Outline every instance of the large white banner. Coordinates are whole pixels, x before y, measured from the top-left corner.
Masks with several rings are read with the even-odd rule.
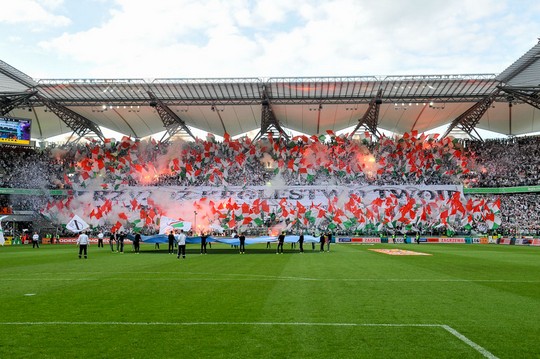
[[[162,194],[167,193],[170,199],[179,202],[187,201],[192,202],[204,198],[215,201],[232,200],[239,203],[250,203],[257,199],[266,200],[269,205],[276,205],[283,199],[290,201],[297,201],[306,206],[313,204],[319,205],[327,204],[329,199],[337,198],[345,201],[353,195],[360,197],[366,202],[370,202],[377,198],[384,199],[389,196],[394,196],[403,201],[412,198],[417,200],[422,199],[427,201],[446,200],[450,198],[457,192],[463,193],[463,187],[456,185],[437,185],[399,186],[286,186],[282,187],[272,186],[254,186],[218,188],[210,187],[139,187],[117,192],[103,191],[102,197],[107,199],[128,202],[132,199],[136,199],[141,204],[146,205],[149,197],[156,193]],[[101,191],[94,192],[99,196]]]

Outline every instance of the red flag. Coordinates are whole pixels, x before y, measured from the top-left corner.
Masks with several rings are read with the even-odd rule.
[[[263,212],[268,213],[270,212],[269,206],[266,200],[264,200],[261,204],[262,210]]]
[[[302,214],[306,213],[306,209],[298,200],[297,203],[297,210],[299,215]]]
[[[122,222],[121,224],[118,220],[115,225],[111,228],[111,232],[115,232],[122,227]]]
[[[104,168],[105,167],[104,162],[103,160],[99,159],[97,161],[98,169],[100,170]]]
[[[67,184],[71,184],[71,182],[69,178],[65,173],[64,176],[64,183]]]

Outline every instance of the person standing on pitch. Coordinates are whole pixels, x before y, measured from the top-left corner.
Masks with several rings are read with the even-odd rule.
[[[117,252],[119,251],[119,252],[123,254],[124,252],[124,241],[126,237],[126,235],[124,231],[120,232],[120,233],[118,237]]]
[[[33,233],[32,240],[32,248],[36,248],[35,247],[39,248],[39,241],[40,237],[37,231]]]
[[[246,239],[244,234],[240,232],[239,237],[240,244],[239,248],[240,254],[244,254],[245,252],[245,239]]]
[[[134,237],[133,244],[135,253],[139,254],[140,252],[140,245],[141,237],[140,233],[136,233]]]
[[[186,239],[186,235],[183,230],[180,230],[177,241],[178,241],[178,252],[177,257],[179,260],[181,254],[183,259],[185,259]]]
[[[174,245],[175,239],[174,232],[171,230],[168,236],[168,253],[171,254],[174,252]]]
[[[330,245],[332,238],[332,234],[330,230],[327,234],[326,239],[327,248],[327,252],[330,252]]]
[[[103,240],[104,236],[103,231],[100,230],[100,231],[97,236],[98,240],[98,248],[103,248]]]
[[[278,243],[277,250],[276,254],[280,254],[279,253],[283,254],[283,248],[285,237],[285,232],[283,232],[279,235],[278,239]]]
[[[325,232],[321,233],[320,238],[320,252],[324,252],[324,248],[326,239],[326,237],[324,233]]]
[[[272,242],[268,241],[267,240],[266,247],[267,249],[271,248],[271,244],[270,243]],[[268,228],[268,236],[272,236],[272,232],[271,228]]]
[[[87,259],[87,248],[89,244],[89,238],[86,232],[81,232],[77,240],[77,244],[79,247],[79,252],[78,256],[80,260],[81,259],[83,252],[84,254],[84,258]]]
[[[115,232],[111,232],[109,238],[109,242],[111,250],[114,254],[114,244],[116,241],[116,236]]]
[[[302,231],[301,230],[300,234],[298,242],[299,242],[299,249],[300,253],[303,253],[304,252],[303,247],[304,239],[304,235]]]
[[[208,234],[205,232],[204,231],[201,235],[201,249],[200,253],[203,254],[207,254],[207,242]]]
[[[120,232],[118,231],[116,231],[115,238],[116,248],[116,252],[120,251],[119,250],[120,234]]]

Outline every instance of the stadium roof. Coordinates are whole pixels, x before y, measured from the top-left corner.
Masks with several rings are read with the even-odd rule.
[[[52,110],[49,102],[68,109],[91,123],[134,137],[143,137],[163,131],[165,125],[156,106],[155,98],[188,126],[221,135],[226,132],[233,136],[261,128],[264,105],[269,106],[271,112],[282,127],[308,134],[323,133],[327,130],[337,131],[357,125],[379,93],[380,103],[377,126],[381,129],[402,133],[414,130],[425,132],[453,122],[475,104],[496,93],[486,109],[474,123],[479,128],[503,134],[518,135],[540,131],[540,112],[534,99],[540,86],[540,44],[534,47],[498,76],[493,74],[341,77],[281,78],[163,79],[49,79],[35,80],[9,65],[0,61],[0,99],[9,116],[33,119],[32,138],[47,138],[72,131],[57,112]],[[22,96],[20,101],[10,109],[6,107],[18,96]],[[517,91],[529,97],[523,98],[511,91]]]

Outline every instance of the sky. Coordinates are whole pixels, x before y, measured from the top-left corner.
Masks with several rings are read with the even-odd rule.
[[[525,0],[425,0],[383,0],[375,1],[353,0],[262,0],[258,1],[236,0],[0,0],[0,59],[34,78],[167,78],[282,77],[457,74],[499,73],[538,42],[540,34],[540,2]]]
[[[0,0],[0,59],[35,79],[112,78],[135,78],[150,81],[157,78],[244,78],[408,75],[453,74],[499,74],[537,43],[540,36],[540,2],[532,0],[293,0],[64,0]]]

